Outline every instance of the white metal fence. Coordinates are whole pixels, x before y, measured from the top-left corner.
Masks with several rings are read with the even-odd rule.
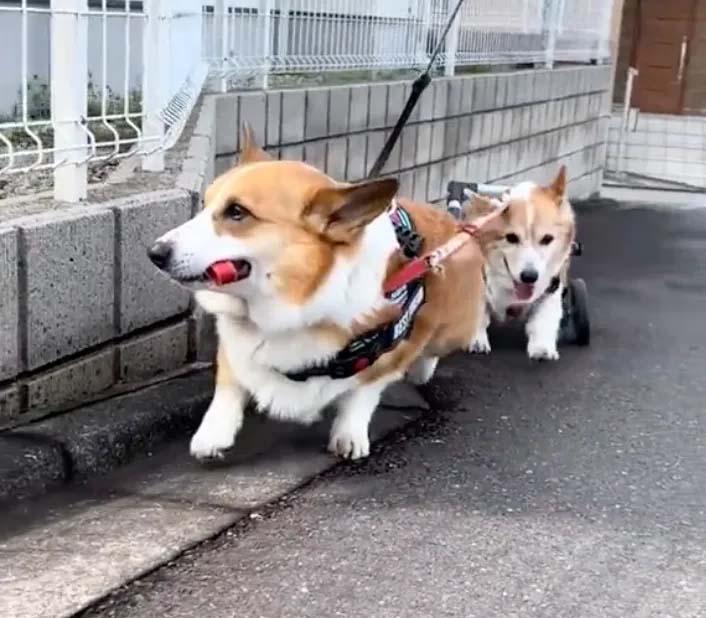
[[[205,52],[214,73],[222,78],[221,86],[245,76],[317,71],[410,68],[425,63],[438,40],[456,0],[218,0],[205,7]],[[609,54],[610,22],[614,0],[465,0],[456,23],[452,28],[439,58],[439,63],[449,67],[463,65],[525,63],[543,63],[551,66],[555,60],[568,61],[604,60]]]
[[[49,168],[54,169],[54,193],[58,200],[77,201],[86,197],[88,165],[136,154],[142,155],[144,169],[163,170],[164,151],[176,141],[204,82],[208,67],[202,58],[201,4],[190,0],[152,0],[148,2],[125,0],[54,0],[42,2],[23,0],[19,2],[0,2],[0,34],[15,35],[16,46],[6,50],[2,78],[6,87],[15,79],[16,103],[0,118],[0,174],[21,174]]]
[[[176,141],[208,74],[218,90],[257,76],[266,86],[268,75],[348,70],[416,68],[426,63],[457,0],[114,0],[0,0],[0,34],[8,44],[0,63],[0,176],[52,168],[56,199],[76,201],[86,196],[88,166],[120,157],[142,155],[145,170],[163,170],[164,152]],[[600,61],[608,56],[610,21],[613,0],[467,0],[443,47],[439,62],[449,74],[460,65],[534,63],[550,66],[556,61]]]

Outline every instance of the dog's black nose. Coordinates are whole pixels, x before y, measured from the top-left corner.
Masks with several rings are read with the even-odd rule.
[[[536,269],[532,268],[526,268],[521,271],[520,276],[521,282],[527,284],[532,284],[536,283],[539,275]]]
[[[169,262],[172,252],[172,248],[171,244],[164,242],[156,242],[148,251],[148,256],[153,263],[160,269],[165,269]]]

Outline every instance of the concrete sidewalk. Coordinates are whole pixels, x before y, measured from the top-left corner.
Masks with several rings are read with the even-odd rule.
[[[49,491],[58,489],[116,469],[171,440],[177,439],[193,431],[206,408],[212,391],[212,376],[210,371],[203,371],[164,382],[131,393],[84,406],[65,413],[6,431],[0,431],[0,509],[21,499],[38,497]]]
[[[653,189],[645,187],[614,186],[604,186],[601,192],[602,198],[616,201],[616,206],[622,208],[645,208],[646,203],[652,209],[659,209],[686,210],[706,208],[706,192],[696,192],[660,189]]]

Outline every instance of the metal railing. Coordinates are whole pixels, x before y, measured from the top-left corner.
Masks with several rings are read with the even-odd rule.
[[[144,170],[164,170],[164,152],[175,143],[207,78],[217,91],[252,82],[265,86],[270,75],[385,69],[412,69],[425,65],[457,0],[214,0],[205,3],[201,0],[0,0],[0,32],[10,53],[0,56],[0,177],[41,171],[53,174],[54,198],[75,202],[86,197],[89,169],[126,156],[141,155]],[[438,58],[448,75],[459,66],[530,63],[552,66],[555,61],[600,61],[607,57],[612,0],[466,0]]]
[[[178,138],[204,82],[208,67],[202,59],[201,5],[190,0],[154,0],[142,2],[127,0],[55,0],[40,2],[0,2],[0,33],[15,39],[17,52],[0,60],[0,75],[5,83],[17,79],[17,87],[8,91],[17,98],[9,107],[6,97],[0,125],[0,175],[20,174],[50,169],[54,176],[54,198],[74,202],[86,198],[88,166],[133,155],[142,155],[143,169],[158,171],[164,169],[164,153]]]
[[[554,3],[556,31],[554,46],[551,52],[555,61],[586,62],[593,60],[603,61],[610,57],[610,42],[611,24],[614,2],[603,0],[562,0]]]
[[[263,76],[289,73],[413,68],[426,63],[457,0],[217,0],[205,6],[204,50],[213,74],[219,78],[221,88],[254,76]],[[438,59],[451,73],[455,66],[536,63],[552,66],[555,61],[601,61],[609,57],[609,39],[613,0],[466,0]]]

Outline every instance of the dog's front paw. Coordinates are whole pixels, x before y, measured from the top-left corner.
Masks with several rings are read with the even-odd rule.
[[[367,427],[357,427],[349,424],[349,426],[333,427],[328,447],[329,452],[342,458],[354,460],[364,458],[369,455],[370,445]]]
[[[490,354],[491,350],[491,347],[488,336],[486,331],[483,331],[476,336],[470,343],[467,350],[469,353],[476,354]]]
[[[531,360],[536,360],[540,361],[547,360],[559,360],[559,353],[555,342],[551,342],[535,341],[531,339],[528,343],[527,352],[528,355]]]
[[[215,428],[202,425],[194,435],[191,440],[190,445],[190,452],[192,456],[199,460],[222,459],[227,451],[233,446],[236,436],[218,431]]]

